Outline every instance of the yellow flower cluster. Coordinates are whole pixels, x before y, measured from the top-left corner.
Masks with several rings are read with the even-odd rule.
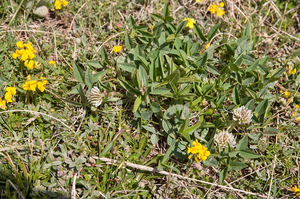
[[[300,189],[296,185],[294,187],[292,187],[292,189],[294,193],[297,193],[296,196],[300,197],[300,193],[299,193],[300,192]],[[298,193],[297,192],[298,192]]]
[[[122,47],[123,46],[114,46],[113,49],[114,52],[117,53],[121,51]]]
[[[188,22],[186,26],[187,27],[191,29],[194,27],[195,21],[194,19],[190,18],[186,18],[182,21],[188,20]]]
[[[0,108],[4,110],[5,108],[6,110],[6,103],[13,102],[12,100],[12,96],[15,95],[16,95],[16,88],[14,87],[7,87],[6,89],[7,93],[6,91],[4,99],[3,101],[1,97],[0,100]]]
[[[210,151],[207,150],[207,148],[200,144],[197,139],[194,141],[193,142],[193,147],[189,148],[188,146],[188,150],[187,153],[193,153],[188,157],[190,160],[194,153],[195,154],[196,154],[195,158],[196,162],[199,162],[199,159],[203,160],[204,162],[210,154]],[[198,154],[198,158],[197,156]]]
[[[225,14],[225,10],[224,12],[223,8],[225,4],[222,2],[220,4],[217,2],[213,2],[210,6],[208,10],[209,11],[213,13],[214,14],[216,13],[218,17],[219,17]]]
[[[295,67],[292,71],[292,69],[288,69],[290,70],[286,73],[291,74],[296,74],[297,71]]]
[[[43,80],[42,81],[38,81],[35,79],[36,80],[31,80],[31,75],[28,75],[27,78],[28,82],[27,80],[22,87],[25,90],[37,91],[36,90],[37,87],[41,92],[44,92],[45,88],[45,86],[47,83],[47,81],[45,77],[41,77],[39,78]]]
[[[68,1],[64,0],[56,0],[54,6],[55,4],[55,9],[61,9],[62,4],[65,8],[68,4]]]
[[[32,70],[34,66],[36,69],[37,67],[37,62],[33,60],[35,58],[35,54],[34,53],[38,52],[32,47],[31,42],[29,42],[26,44],[25,45],[22,41],[18,41],[16,44],[17,47],[20,48],[15,51],[12,56],[14,59],[18,59],[16,58],[21,57],[20,59],[23,61],[25,66],[30,70]]]

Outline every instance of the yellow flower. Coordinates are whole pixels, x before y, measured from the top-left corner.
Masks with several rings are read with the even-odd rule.
[[[204,0],[196,0],[197,3],[199,3]]]
[[[284,96],[289,96],[290,94],[290,92],[286,91],[284,94]]]
[[[225,14],[225,11],[223,10],[224,4],[225,6],[224,2],[221,2],[220,4],[216,2],[213,2],[209,8],[208,11],[212,12],[214,14],[216,13],[218,17],[219,17]]]
[[[68,1],[62,0],[62,4],[64,7],[68,5]]]
[[[16,95],[16,88],[14,87],[8,87],[7,86],[6,91],[11,93],[11,95]]]
[[[117,53],[120,51],[121,51],[122,47],[123,46],[114,46],[113,49],[114,52]]]
[[[191,30],[194,26],[195,20],[191,18],[186,18],[182,21],[188,20],[188,22],[186,26],[187,28],[188,26]]]
[[[150,25],[151,32],[152,30],[153,32],[153,29],[155,25]]]
[[[50,66],[51,64],[55,66],[56,66],[56,62],[51,60],[49,62]]]
[[[44,85],[48,84],[47,83],[47,81],[45,77],[40,77],[40,79],[44,79],[42,81],[43,86]]]
[[[3,101],[1,97],[0,99],[0,108],[4,110],[6,109],[6,102],[4,99]]]
[[[26,60],[24,63],[25,66],[30,70],[32,70],[35,62],[32,60]]]
[[[298,114],[295,112],[293,112],[293,115],[296,116]]]
[[[44,92],[45,88],[45,87],[42,82],[38,82],[37,84],[37,88],[42,92]]]
[[[299,192],[300,190],[296,185],[293,187],[292,188],[293,192]]]
[[[13,102],[12,99],[12,94],[10,92],[6,92],[5,97],[5,99],[7,103],[12,102]]]
[[[208,11],[212,12],[214,15],[215,13],[218,9],[218,5],[217,7],[216,2],[213,2],[209,8]]]
[[[54,6],[55,4],[55,9],[61,9],[61,6],[62,4],[60,0],[56,0]]]
[[[24,45],[22,41],[18,41],[16,44],[17,47],[21,49],[25,48],[24,47]]]
[[[205,48],[208,49],[210,45],[209,43],[208,43]]]
[[[22,87],[24,90],[29,90],[36,91],[37,83],[38,83],[37,80],[31,80],[31,77],[30,76],[32,75],[28,75],[27,80],[29,80],[31,81],[26,81]]]
[[[296,108],[296,109],[300,107],[297,103],[294,108]]]
[[[196,154],[195,158],[196,162],[199,162],[198,158],[204,161],[205,161],[210,154],[210,151],[207,150],[207,148],[200,144],[196,138],[196,140],[192,142],[194,146],[190,148],[188,146],[188,150],[187,153],[189,153]],[[190,154],[189,159],[193,156],[191,155]]]
[[[293,70],[291,68],[288,72],[288,74],[295,74],[297,70],[296,69],[295,67]]]
[[[219,9],[217,12],[217,16],[220,17],[226,13],[222,10],[224,9]]]
[[[40,80],[37,84],[37,88],[42,92],[44,92],[45,88],[44,84],[45,86],[47,83],[47,81],[45,77],[41,77],[39,78],[43,80],[41,82]]]
[[[295,119],[296,121],[300,122],[300,117],[299,117]]]
[[[17,53],[13,53],[13,56],[12,54],[13,59],[17,59],[20,55]]]

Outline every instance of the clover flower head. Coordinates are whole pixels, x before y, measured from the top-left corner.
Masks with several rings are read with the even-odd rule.
[[[152,30],[153,32],[153,29],[155,25],[150,25],[151,32]]]
[[[122,47],[123,46],[114,46],[113,49],[114,52],[117,53],[121,51]]]
[[[253,115],[251,110],[249,110],[244,106],[242,106],[238,108],[233,111],[233,118],[235,121],[239,121],[239,123],[247,123],[251,122],[251,119]]]
[[[228,143],[231,147],[235,147],[236,143],[236,139],[233,135],[233,134],[228,132],[228,130],[224,130],[220,132],[216,134],[215,134],[214,138],[214,142],[215,144],[220,146],[221,148],[225,148],[227,144]]]
[[[194,19],[190,18],[186,18],[182,21],[188,20],[188,22],[186,26],[187,27],[191,29],[194,27],[195,21]]]
[[[207,148],[200,144],[197,139],[194,141],[193,142],[193,147],[188,147],[188,149],[187,153],[193,153],[187,158],[191,159],[192,156],[195,155],[195,158],[196,162],[199,162],[199,159],[203,160],[204,162],[210,154],[210,151],[207,150]]]
[[[90,104],[91,103],[93,106],[97,107],[101,105],[102,101],[102,95],[99,89],[100,88],[94,87],[93,87],[90,92],[87,96],[87,98]]]

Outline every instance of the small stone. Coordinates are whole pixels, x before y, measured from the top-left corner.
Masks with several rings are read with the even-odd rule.
[[[48,16],[49,12],[48,8],[45,6],[41,6],[37,8],[33,11],[33,15],[34,14],[39,17],[44,18]]]

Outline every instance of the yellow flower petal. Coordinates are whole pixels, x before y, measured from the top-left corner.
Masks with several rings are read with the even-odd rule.
[[[4,110],[6,109],[6,101],[1,99],[0,97],[0,108]]]
[[[56,0],[54,6],[55,4],[55,9],[61,9],[61,6],[62,4],[60,0]]]
[[[5,99],[7,103],[12,102],[14,102],[12,100],[12,96],[10,92],[6,92],[5,97]]]
[[[6,91],[11,93],[11,95],[16,95],[16,88],[14,87],[8,87],[7,86]]]

